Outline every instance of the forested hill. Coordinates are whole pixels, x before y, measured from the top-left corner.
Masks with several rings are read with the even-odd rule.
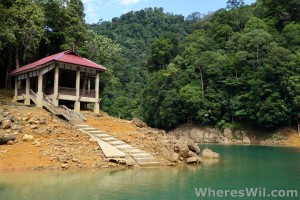
[[[121,45],[123,53],[121,57],[111,62],[112,71],[110,84],[106,86],[102,94],[103,100],[103,109],[113,115],[123,118],[140,117],[151,125],[157,127],[170,128],[190,120],[201,125],[233,126],[237,124],[271,128],[296,124],[298,119],[300,104],[300,15],[300,1],[266,0],[259,0],[253,5],[246,5],[240,0],[230,0],[227,7],[201,18],[196,12],[185,20],[180,16],[163,13],[162,9],[147,9],[136,12],[131,12],[114,19],[110,22],[106,22],[90,25],[97,33],[105,35]]]
[[[84,56],[110,69],[101,78],[102,109],[112,115],[123,118],[139,117],[152,126],[163,128],[171,128],[179,124],[191,121],[200,125],[210,125],[222,127],[240,125],[272,128],[297,124],[300,110],[300,0],[258,0],[254,5],[245,5],[242,0],[228,0],[227,7],[204,16],[194,13],[185,19],[180,15],[165,13],[162,8],[147,8],[139,11],[127,13],[119,17],[113,18],[111,22],[101,22],[97,24],[87,25],[84,19],[83,5],[81,0],[0,0],[0,87],[10,82],[6,75],[17,67],[53,53],[74,47]]]
[[[110,62],[109,67],[112,73],[110,78],[111,82],[106,85],[102,94],[103,100],[102,109],[108,112],[112,115],[130,119],[134,116],[139,115],[138,109],[142,100],[141,92],[144,88],[149,78],[149,73],[148,58],[151,52],[151,46],[155,43],[160,42],[159,46],[157,50],[162,51],[160,55],[152,55],[155,57],[166,66],[170,61],[177,54],[179,42],[187,35],[189,22],[185,21],[183,15],[175,15],[168,13],[164,13],[162,8],[147,8],[142,10],[124,14],[118,18],[113,18],[111,22],[105,22],[89,25],[93,30],[99,34],[107,36],[122,47],[122,52],[121,56],[115,58]],[[158,38],[166,38],[163,40],[157,41]],[[166,55],[164,50],[168,50]]]

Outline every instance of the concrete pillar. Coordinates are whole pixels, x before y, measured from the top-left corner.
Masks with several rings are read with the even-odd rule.
[[[55,106],[58,106],[58,95],[59,79],[59,66],[56,64],[54,72],[54,86],[53,97],[52,101]]]
[[[83,94],[87,93],[86,92],[87,78],[85,76],[84,81],[84,83],[82,87],[83,91]]]
[[[36,102],[36,106],[39,107],[43,107],[43,74],[41,69],[38,76],[38,89]]]
[[[24,104],[26,105],[30,105],[30,79],[29,74],[27,74],[26,79],[26,94]]]
[[[76,74],[76,98],[74,108],[75,111],[80,112],[80,70],[78,67]]]
[[[90,77],[88,77],[88,93],[90,93],[90,89],[91,83]]]
[[[15,76],[15,86],[14,97],[14,101],[17,101],[18,91],[19,85],[18,76]]]
[[[95,102],[94,109],[94,113],[97,113],[98,114],[100,110],[99,94],[99,71],[96,72],[95,83]]]

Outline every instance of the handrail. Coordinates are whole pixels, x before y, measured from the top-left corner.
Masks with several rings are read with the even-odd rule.
[[[35,96],[36,98],[36,94],[31,88],[29,91],[31,95]]]
[[[71,120],[72,116],[74,118],[78,118],[85,121],[86,120],[84,116],[68,108],[64,105],[59,106],[55,106],[51,100],[49,99],[47,95],[43,94],[43,105],[52,113],[56,115],[59,115],[57,114],[64,116],[67,120]],[[37,95],[33,92],[35,91],[30,90],[30,95],[31,95],[35,98],[37,98]]]
[[[29,92],[30,96],[32,96],[32,98],[31,98],[34,103],[36,103],[36,97],[37,99],[35,92],[34,91],[30,89]]]
[[[85,121],[86,119],[84,116],[77,112],[68,108],[64,105],[60,106],[62,107],[68,111],[69,112],[71,112],[69,113],[75,115]]]

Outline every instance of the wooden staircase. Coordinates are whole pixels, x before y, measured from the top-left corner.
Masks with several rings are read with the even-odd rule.
[[[55,106],[51,100],[44,94],[43,95],[43,107],[45,107],[48,111],[57,116],[61,116],[63,117],[71,123],[75,124],[76,123],[81,123],[86,120],[84,116],[79,113],[78,113],[75,111],[70,109],[63,105],[57,106]],[[34,91],[30,90],[30,98],[36,105],[36,102],[37,96]]]

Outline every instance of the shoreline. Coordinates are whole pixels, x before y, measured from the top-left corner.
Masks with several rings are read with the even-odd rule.
[[[103,171],[137,169],[140,167],[129,167],[123,164],[111,161],[104,157],[103,153],[99,146],[87,135],[76,129],[67,122],[51,114],[45,110],[16,103],[12,103],[10,97],[4,97],[4,103],[0,105],[0,117],[4,118],[8,117],[12,119],[9,128],[4,129],[0,128],[0,135],[11,134],[16,134],[17,136],[15,140],[9,144],[0,145],[0,173],[6,172],[39,171],[53,171],[96,170]],[[140,127],[136,124],[128,121],[115,118],[109,116],[104,113],[97,115],[88,112],[84,113],[87,118],[86,123],[106,132],[119,139],[133,146],[150,153],[161,163],[159,168],[166,167],[176,167],[201,165],[200,149],[195,146],[196,141],[187,140],[165,132],[164,130],[154,129],[148,126]],[[196,143],[199,145],[221,145],[266,146],[298,148],[300,147],[291,143],[273,144],[239,144],[231,143],[227,144],[211,143],[203,143]],[[186,164],[188,158],[194,158],[193,164]],[[25,135],[30,136],[30,139],[26,139]]]
[[[137,166],[133,166],[115,165],[112,167],[107,167],[97,168],[99,167],[91,168],[69,168],[63,169],[59,167],[55,168],[48,168],[48,166],[38,166],[31,168],[24,169],[26,168],[17,169],[19,168],[2,169],[1,168],[0,173],[12,173],[33,172],[40,172],[42,173],[47,172],[52,173],[58,172],[60,173],[65,172],[69,173],[76,172],[74,173],[83,172],[107,172],[122,171],[129,170],[150,169],[155,169],[172,168],[197,167],[201,167],[204,163],[192,165],[184,163],[178,163],[174,165],[162,165],[158,167],[152,167],[144,168]],[[300,149],[300,147],[296,146],[282,145],[268,145],[252,144],[248,145],[244,144],[230,144],[208,143],[198,143],[199,146],[204,145],[213,146],[217,145],[218,146],[231,146],[260,147],[258,146],[265,147],[286,148],[293,148]]]

